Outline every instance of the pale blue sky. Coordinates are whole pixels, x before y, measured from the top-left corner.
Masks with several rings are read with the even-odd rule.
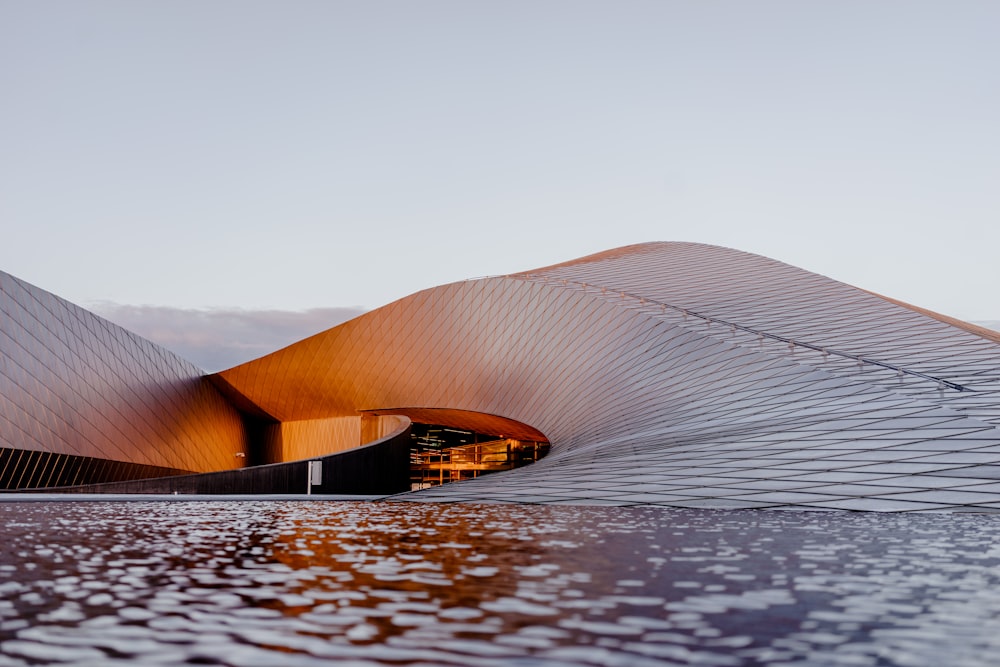
[[[1000,38],[1000,2],[896,2],[678,2],[470,2],[0,1],[0,268],[83,305],[99,301],[190,308],[296,309],[380,305],[433,284],[541,266],[624,244],[655,240],[701,241],[753,251],[963,319],[1000,319]]]

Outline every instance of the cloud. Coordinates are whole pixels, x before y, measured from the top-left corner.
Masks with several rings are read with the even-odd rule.
[[[210,372],[219,371],[262,356],[360,315],[365,311],[358,307],[320,308],[303,311],[225,309],[188,309],[154,306],[138,306],[101,302],[89,307],[97,314],[166,348]]]

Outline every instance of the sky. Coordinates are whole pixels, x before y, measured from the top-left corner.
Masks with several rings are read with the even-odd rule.
[[[1000,321],[1000,39],[1000,3],[895,1],[463,1],[0,0],[0,269],[79,304],[151,329],[250,328],[297,315],[312,334],[323,318],[374,308],[424,288],[473,277],[524,271],[614,247],[647,241],[698,241],[755,252],[966,321]]]

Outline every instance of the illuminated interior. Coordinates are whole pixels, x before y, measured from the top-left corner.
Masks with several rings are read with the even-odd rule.
[[[410,463],[412,491],[477,477],[487,474],[521,467],[535,462],[548,453],[549,445],[547,441],[517,439],[500,434],[488,434],[441,425],[413,423],[411,431]]]

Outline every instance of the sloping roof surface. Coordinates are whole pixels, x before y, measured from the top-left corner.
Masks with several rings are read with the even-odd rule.
[[[553,443],[550,455],[530,467],[410,494],[410,500],[644,504],[704,507],[795,507],[888,510],[1000,509],[1000,345],[990,333],[766,258],[719,247],[685,243],[654,243],[622,248],[531,272],[460,282],[423,291],[252,362],[221,373],[223,379],[268,414],[280,420],[300,420],[394,409],[469,411],[517,421],[537,429]]]
[[[0,488],[70,484],[93,475],[100,479],[167,473],[171,471],[207,471],[232,468],[244,450],[245,432],[240,415],[205,378],[202,370],[147,340],[35,286],[0,271],[0,447],[7,455],[0,463]],[[94,464],[94,471],[68,469],[74,457]],[[109,461],[127,464],[102,472],[100,463]]]

